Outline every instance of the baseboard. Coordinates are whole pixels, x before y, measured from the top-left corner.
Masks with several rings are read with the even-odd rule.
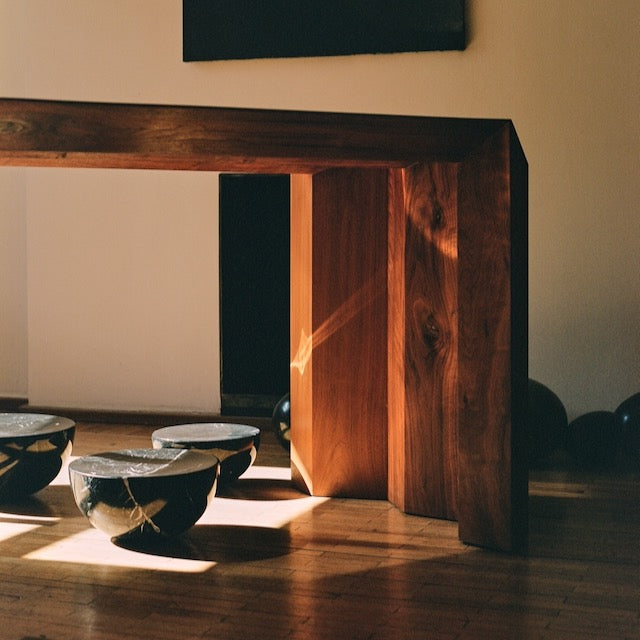
[[[252,416],[271,417],[275,407],[282,396],[276,396],[260,394],[227,394],[223,393],[221,396],[221,411],[222,415]]]
[[[77,422],[94,423],[129,424],[137,425],[164,426],[194,422],[244,422],[261,426],[266,422],[263,416],[237,416],[196,412],[169,412],[129,411],[103,410],[57,407],[38,406],[24,403],[11,410],[24,412],[49,414],[67,417]]]
[[[27,398],[17,397],[0,397],[0,411],[9,412],[13,412],[20,411],[22,406],[24,406],[27,402]]]

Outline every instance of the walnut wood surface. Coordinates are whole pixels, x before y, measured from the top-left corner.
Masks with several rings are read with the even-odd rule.
[[[526,323],[526,251],[522,240],[512,244],[512,225],[521,234],[526,223],[526,206],[521,196],[513,197],[524,185],[517,183],[525,173],[524,160],[511,142],[513,131],[506,125],[503,130],[487,139],[482,146],[472,151],[460,167],[459,232],[459,357],[460,413],[458,437],[459,459],[459,492],[457,506],[461,539],[471,543],[507,549],[523,548],[526,540],[527,484],[527,461],[522,443],[525,431],[522,389],[526,389],[527,367],[526,339],[523,334]],[[517,331],[519,342],[514,344],[513,331]],[[516,253],[525,250],[525,257]]]
[[[292,440],[294,444],[294,479],[301,480],[314,495],[387,498],[386,327],[387,171],[383,169],[333,169],[294,181],[292,203],[305,203],[300,215],[293,211],[292,240],[292,296],[295,306],[294,316],[311,320],[311,333],[296,324],[292,341],[292,389],[306,399],[298,409],[292,401]],[[299,349],[306,338],[311,340],[310,348]],[[303,353],[312,357],[305,365]],[[304,246],[312,255],[302,255]],[[308,212],[309,200],[312,204],[312,213]]]
[[[297,173],[338,166],[376,166],[403,165],[433,157],[458,160],[499,125],[500,121],[493,120],[371,115],[180,106],[169,106],[0,99],[0,164],[14,165],[102,167]]]
[[[0,165],[176,169],[294,174],[292,181],[292,460],[294,480],[313,494],[382,497],[387,495],[405,510],[457,518],[463,541],[507,551],[524,547],[527,526],[524,422],[527,388],[527,204],[526,161],[509,121],[168,106],[0,99]]]
[[[313,445],[313,374],[314,364],[312,344],[313,325],[312,314],[313,271],[312,267],[313,245],[312,241],[313,205],[313,176],[306,174],[293,174],[291,178],[290,266],[290,346],[291,350],[290,395],[293,400],[290,410],[291,430],[291,454],[292,476],[295,483],[312,495],[314,486]]]
[[[454,519],[456,514],[458,389],[457,215],[457,164],[434,163],[415,165],[407,170],[391,170],[389,254],[389,359],[390,453],[389,498],[406,512]]]

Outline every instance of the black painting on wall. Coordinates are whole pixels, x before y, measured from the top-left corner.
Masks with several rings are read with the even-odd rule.
[[[183,61],[195,61],[236,59],[326,56],[372,53],[386,53],[439,50],[462,50],[465,46],[464,0],[183,0]]]

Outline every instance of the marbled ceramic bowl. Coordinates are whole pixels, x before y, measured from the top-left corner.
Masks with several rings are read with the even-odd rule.
[[[70,483],[77,506],[94,527],[114,538],[145,535],[178,535],[193,526],[202,515],[215,494],[220,464],[216,457],[189,450],[167,449],[130,449],[94,454],[73,460],[69,465]]]
[[[219,487],[224,487],[235,481],[239,477],[252,465],[256,458],[260,443],[260,429],[249,425],[218,422],[214,423],[205,423],[185,424],[166,427],[157,430],[152,433],[152,441],[154,448],[194,449],[217,457],[221,463]]]
[[[48,485],[58,474],[71,452],[75,433],[75,423],[69,419],[50,415],[27,413],[0,413],[0,502],[28,496],[39,491]]]

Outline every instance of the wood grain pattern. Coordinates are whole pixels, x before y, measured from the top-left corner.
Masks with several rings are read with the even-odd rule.
[[[406,237],[405,191],[404,174],[402,170],[389,170],[388,179],[389,188],[388,195],[389,218],[388,223],[388,255],[387,278],[388,282],[387,329],[387,366],[388,386],[387,390],[388,432],[388,499],[399,508],[403,510],[407,491],[407,484],[410,480],[406,472],[405,456],[407,433],[405,428],[406,418],[405,377],[405,347],[406,337],[405,322],[406,294],[405,279]]]
[[[299,362],[304,366],[292,366],[292,409],[298,401],[296,394],[302,384],[304,396],[312,407],[298,426],[293,427],[296,414],[292,414],[292,435],[295,440],[295,477],[313,475],[309,489],[315,495],[387,498],[386,328],[387,170],[334,169],[316,174],[311,179],[312,217],[306,212],[297,217],[311,223],[312,230],[296,228],[296,242],[312,251],[312,256],[300,256],[292,269],[292,293],[311,307],[312,326],[310,335],[303,328],[292,342],[292,364]],[[303,352],[312,357],[312,368],[305,369]],[[291,201],[309,200],[308,191],[302,196],[295,195]],[[308,317],[309,307],[295,310],[303,317]],[[307,338],[311,345],[301,350],[298,346]],[[310,232],[313,238],[313,248],[305,238]]]
[[[313,205],[313,177],[307,174],[291,175],[290,269],[290,340],[291,356],[290,379],[290,395],[293,400],[290,411],[291,427],[291,454],[292,476],[295,483],[309,493],[313,493],[314,488],[313,445],[313,376],[314,364],[312,344],[313,326],[312,316],[313,272],[312,267],[313,245],[312,241]]]
[[[639,527],[640,476],[637,471],[587,475],[565,467],[534,471],[530,480],[531,533],[528,557],[491,553],[461,543],[454,522],[406,515],[385,501],[310,498],[293,489],[288,481],[270,479],[274,473],[288,472],[289,459],[266,424],[252,479],[240,479],[232,491],[216,496],[198,524],[178,539],[132,549],[122,548],[92,529],[75,506],[65,469],[57,481],[26,502],[0,505],[0,636],[5,640],[137,640],[270,639],[313,640],[348,638],[355,640],[441,639],[458,640],[537,638],[544,640],[638,640],[640,636]],[[73,455],[85,455],[110,449],[148,447],[154,425],[79,423]],[[176,571],[176,562],[206,566],[195,572]],[[280,525],[267,524],[270,513],[289,513]]]
[[[432,163],[416,165],[408,169],[390,171],[394,177],[390,210],[389,273],[389,356],[390,380],[390,433],[403,434],[400,441],[390,435],[390,500],[409,513],[456,519],[458,385],[457,214],[457,164]],[[403,406],[398,414],[398,402]]]
[[[281,173],[301,173],[339,166],[375,166],[404,165],[434,157],[457,160],[499,126],[501,121],[394,116],[154,105],[139,105],[0,99],[0,164],[15,165],[139,168]]]
[[[525,429],[521,400],[527,377],[527,343],[522,326],[526,327],[526,260],[512,253],[523,246],[522,239],[512,245],[512,224],[519,224],[519,234],[526,220],[526,199],[521,195],[514,199],[511,191],[526,186],[511,184],[511,163],[519,160],[512,158],[511,129],[505,126],[502,131],[488,139],[461,163],[459,214],[459,277],[460,339],[459,368],[460,390],[458,515],[461,539],[474,544],[504,549],[522,549],[526,543],[526,494],[527,464],[521,442]],[[519,289],[518,297],[514,299],[512,291]],[[518,332],[518,343],[513,338],[514,330]]]
[[[292,201],[292,261],[296,266],[292,281],[291,347],[306,346],[308,353],[292,355],[302,377],[292,376],[292,424],[294,478],[314,494],[384,497],[387,493],[406,510],[458,518],[462,540],[506,551],[523,547],[527,529],[524,415],[526,409],[527,341],[527,204],[526,161],[509,120],[437,118],[171,106],[0,99],[0,165],[176,169],[294,174]],[[458,324],[452,322],[457,304]]]
[[[529,459],[528,378],[529,373],[528,350],[529,325],[528,304],[529,299],[528,272],[529,255],[528,246],[528,199],[529,189],[527,160],[512,124],[508,124],[509,152],[510,244],[510,287],[511,309],[510,379],[511,421],[510,433],[511,443],[511,464],[508,470],[511,478],[512,511],[510,524],[512,544],[515,549],[526,550],[528,542],[528,511],[527,488]]]

